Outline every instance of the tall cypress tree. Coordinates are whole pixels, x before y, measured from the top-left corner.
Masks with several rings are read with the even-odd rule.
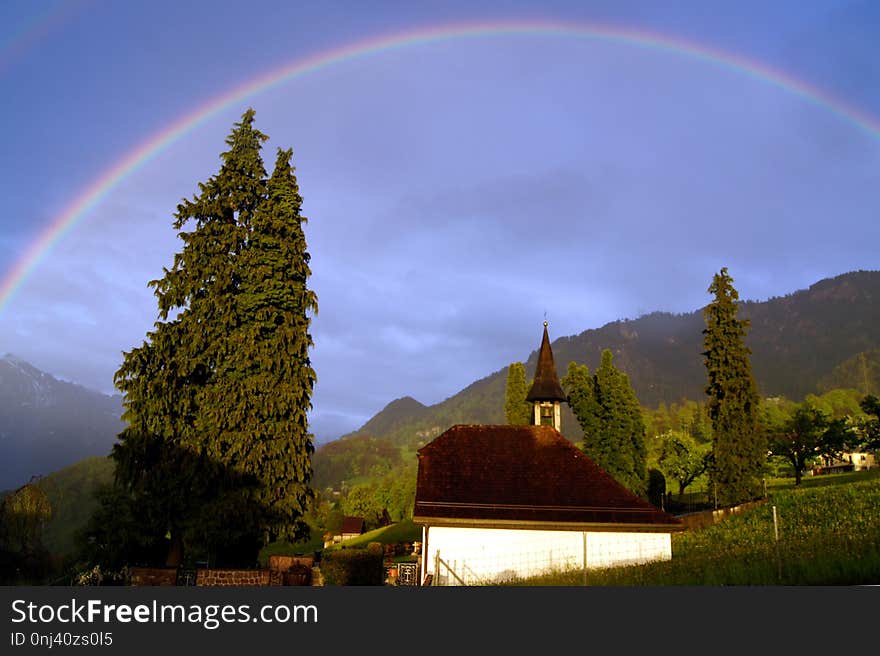
[[[533,405],[525,400],[529,389],[527,383],[525,366],[521,361],[509,364],[505,398],[505,417],[508,425],[529,425],[533,423]]]
[[[159,321],[142,346],[126,353],[115,380],[124,395],[126,428],[115,451],[120,479],[144,506],[145,516],[157,517],[171,535],[173,549],[186,545],[213,557],[214,562],[251,565],[260,546],[272,538],[300,538],[306,531],[300,517],[308,500],[313,446],[306,418],[315,377],[309,361],[309,313],[316,310],[316,296],[307,287],[309,257],[302,229],[301,202],[288,151],[280,151],[273,176],[268,180],[259,150],[267,137],[253,127],[254,110],[247,110],[228,138],[219,173],[199,185],[200,195],[179,204],[174,224],[184,245],[162,278],[151,282],[158,300]]]
[[[713,430],[713,463],[710,472],[720,502],[725,505],[734,504],[757,497],[761,489],[761,473],[766,457],[766,442],[757,424],[759,399],[750,364],[750,350],[744,343],[750,322],[738,318],[738,293],[733,286],[733,280],[725,266],[713,279],[708,290],[715,298],[704,310],[704,358],[708,379],[706,390],[708,397],[708,410]]]

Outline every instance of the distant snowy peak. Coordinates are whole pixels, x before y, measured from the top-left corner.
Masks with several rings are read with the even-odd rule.
[[[107,456],[125,424],[121,420],[122,410],[121,396],[109,396],[74,383],[66,382],[40,370],[18,357],[7,354],[0,358],[0,467],[0,490],[14,489],[28,481],[33,475],[44,475],[90,456]]]
[[[4,402],[16,405],[43,408],[53,405],[57,397],[57,387],[60,383],[50,375],[39,370],[19,357],[7,353],[0,361],[0,397]]]

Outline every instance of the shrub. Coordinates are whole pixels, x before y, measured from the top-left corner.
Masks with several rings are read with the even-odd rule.
[[[324,578],[325,585],[347,586],[364,585],[383,585],[384,579],[383,554],[383,546],[378,543],[371,543],[365,548],[343,548],[336,550],[325,551],[321,560],[321,572]]]
[[[662,506],[663,495],[666,493],[666,480],[663,474],[659,470],[651,468],[648,473],[647,494],[649,502],[658,508]]]

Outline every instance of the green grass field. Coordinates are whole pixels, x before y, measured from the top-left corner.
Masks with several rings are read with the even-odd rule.
[[[371,542],[378,542],[384,544],[394,544],[408,542],[420,541],[422,537],[421,527],[415,524],[410,520],[406,520],[381,528],[370,531],[358,537],[347,540],[343,543],[346,547],[364,547]],[[342,545],[338,545],[332,548],[338,548]]]
[[[378,542],[384,544],[393,544],[418,541],[422,539],[421,528],[408,519],[394,524],[365,533],[358,537],[347,540],[343,543],[328,548],[328,550],[337,549],[342,547],[349,548],[365,547],[371,542]],[[292,555],[301,554],[310,555],[316,551],[324,551],[322,536],[313,530],[313,536],[309,541],[292,544],[284,542],[271,543],[260,552],[260,562],[265,565],[270,555]]]
[[[707,528],[672,534],[672,561],[587,572],[587,584],[599,586],[702,586],[851,585],[880,583],[880,469],[863,472],[807,478],[797,489],[791,479],[769,481],[767,502]],[[576,570],[517,582],[516,585],[583,585],[583,570]],[[777,514],[779,541],[774,540],[773,506]]]

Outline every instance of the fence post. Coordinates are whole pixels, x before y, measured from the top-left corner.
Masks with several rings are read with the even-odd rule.
[[[587,554],[587,533],[585,530],[582,535],[583,535],[583,585],[587,587],[587,567],[588,563]]]
[[[777,578],[780,583],[782,579],[782,573],[781,558],[779,544],[778,523],[776,505],[772,506],[774,529],[774,535],[777,564]]]

